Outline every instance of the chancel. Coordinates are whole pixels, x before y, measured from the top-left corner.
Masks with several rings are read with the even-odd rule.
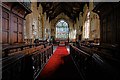
[[[53,2],[41,2],[39,1],[33,2],[29,0],[25,0],[28,2],[23,2],[20,0],[15,1],[17,2],[2,2],[0,5],[0,20],[2,23],[0,28],[2,36],[2,41],[0,41],[2,46],[2,56],[0,59],[2,66],[0,66],[0,71],[2,71],[2,76],[1,80],[120,80],[120,2]]]

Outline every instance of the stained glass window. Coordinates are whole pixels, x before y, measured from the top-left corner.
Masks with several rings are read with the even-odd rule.
[[[69,30],[68,27],[68,23],[67,23],[63,20],[61,20],[57,23],[56,28],[56,38],[59,39],[67,39],[68,38],[68,34]]]

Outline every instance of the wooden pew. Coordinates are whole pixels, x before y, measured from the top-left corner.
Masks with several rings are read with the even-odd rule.
[[[47,61],[53,53],[52,49],[53,50],[52,46],[53,47],[52,45],[48,46],[45,49],[44,45],[34,46],[33,44],[30,48],[26,48],[22,47],[25,49],[17,51],[16,51],[9,54],[10,53],[6,54],[8,55],[6,56],[1,59],[3,64],[2,69],[2,71],[3,75],[2,80],[35,80],[40,73],[42,69],[47,62]],[[16,47],[12,48],[10,49],[14,49]],[[17,46],[16,49],[17,48],[18,48]]]
[[[120,78],[120,71],[119,73],[120,69],[119,68],[120,62],[119,60],[113,57],[109,57],[103,56],[103,54],[96,51],[96,52],[92,50],[94,49],[90,49],[86,47],[81,47],[83,48],[79,49],[76,47],[72,45],[70,45],[70,53],[73,58],[73,60],[77,68],[80,73],[80,76],[81,74],[83,80],[119,80]],[[83,49],[84,48],[86,49]],[[81,50],[82,49],[84,50]]]

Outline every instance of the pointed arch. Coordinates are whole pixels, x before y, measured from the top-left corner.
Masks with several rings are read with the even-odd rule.
[[[56,39],[63,40],[67,40],[69,36],[68,37],[69,33],[69,29],[68,24],[64,19],[59,20],[56,24]]]

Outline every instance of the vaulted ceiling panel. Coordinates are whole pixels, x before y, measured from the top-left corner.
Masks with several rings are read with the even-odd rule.
[[[82,12],[83,10],[83,6],[86,4],[83,2],[40,2],[37,4],[41,4],[43,8],[43,12],[46,12],[47,16],[48,18],[49,16],[49,20],[51,20],[58,16],[59,14],[63,12],[64,13],[74,21],[75,21],[78,16],[79,18],[79,12]]]

